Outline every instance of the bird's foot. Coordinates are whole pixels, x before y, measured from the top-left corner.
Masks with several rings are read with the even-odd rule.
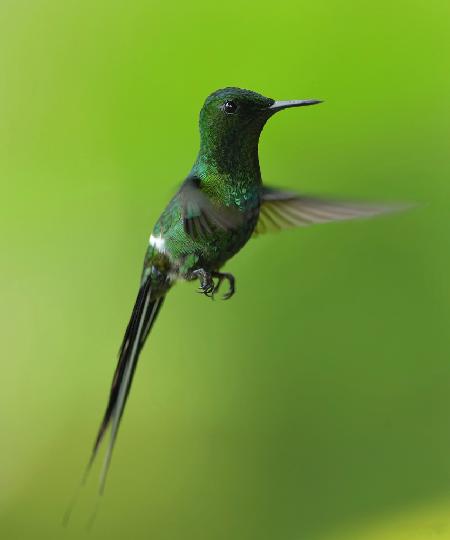
[[[225,300],[229,299],[234,295],[235,291],[235,279],[233,275],[229,273],[212,272],[212,277],[218,278],[218,281],[214,288],[213,293],[214,294],[218,291],[224,279],[228,280],[229,286],[228,291],[221,297]]]
[[[208,297],[213,298],[215,290],[215,285],[212,276],[212,274],[207,272],[203,269],[199,269],[192,272],[193,276],[198,278],[200,282],[199,293],[205,294]]]
[[[199,293],[203,294],[213,299],[215,294],[219,291],[220,286],[225,279],[228,280],[229,286],[228,291],[221,297],[225,300],[231,298],[235,292],[235,279],[233,275],[229,273],[213,272],[210,273],[201,268],[192,272],[192,277],[198,278],[200,282]],[[213,278],[217,278],[217,284],[215,284]]]

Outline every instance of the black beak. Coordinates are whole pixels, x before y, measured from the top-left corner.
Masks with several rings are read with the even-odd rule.
[[[299,100],[279,101],[275,101],[268,109],[269,111],[276,112],[287,108],[304,106],[313,105],[317,104],[322,103],[322,100],[310,99],[305,100]]]

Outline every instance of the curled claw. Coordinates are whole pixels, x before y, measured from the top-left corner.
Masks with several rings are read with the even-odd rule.
[[[197,276],[200,282],[199,293],[203,294],[208,297],[213,298],[215,290],[215,285],[212,276],[212,274],[207,272],[203,269],[198,269],[192,273],[196,278]]]
[[[217,283],[214,288],[214,294],[218,292],[223,281],[224,277],[223,276],[219,276],[218,279]]]
[[[223,300],[227,300],[231,298],[234,295],[235,291],[234,287],[230,286],[229,290],[224,294],[223,294],[222,298]]]
[[[212,276],[218,278],[218,282],[214,289],[214,293],[218,292],[219,289],[224,279],[228,280],[229,286],[228,291],[221,297],[225,300],[229,299],[234,295],[235,291],[235,279],[233,275],[229,273],[212,272]]]
[[[192,276],[198,278],[200,282],[199,293],[203,294],[208,297],[213,299],[215,294],[219,291],[222,283],[225,279],[228,281],[229,285],[228,291],[221,297],[225,300],[231,298],[235,292],[235,279],[233,275],[228,273],[214,272],[209,273],[203,269],[199,269],[192,272]],[[215,284],[213,278],[217,278],[217,284]]]
[[[214,296],[214,288],[206,285],[204,286],[200,286],[198,292],[198,293],[203,294],[208,297],[213,298]]]

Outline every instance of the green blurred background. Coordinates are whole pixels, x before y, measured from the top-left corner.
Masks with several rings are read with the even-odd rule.
[[[106,400],[119,344],[133,303],[149,232],[165,203],[191,167],[198,148],[197,117],[204,98],[214,89],[235,84],[280,99],[323,98],[325,105],[280,113],[264,130],[260,151],[265,182],[310,193],[378,200],[416,201],[424,204],[414,211],[364,222],[332,224],[257,238],[226,266],[237,276],[238,294],[228,303],[208,301],[195,293],[195,284],[180,284],[171,293],[142,358],[117,445],[106,490],[91,537],[166,540],[365,540],[450,538],[449,236],[450,6],[447,0],[395,1],[208,2],[0,0],[0,101],[1,257],[0,304],[2,355],[0,405],[0,536],[5,539],[80,539],[96,499],[98,465],[79,499],[69,529],[61,528],[61,517],[83,471]]]

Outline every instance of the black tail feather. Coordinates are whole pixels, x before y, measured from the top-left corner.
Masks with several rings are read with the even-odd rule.
[[[135,371],[140,352],[163,303],[165,297],[152,298],[151,281],[149,277],[142,285],[138,293],[131,317],[125,333],[119,353],[119,358],[112,382],[108,403],[100,426],[86,471],[84,479],[86,479],[98,452],[101,443],[107,430],[111,426],[110,440],[106,454],[100,479],[100,493],[103,492],[107,473],[111,459],[113,449],[120,423]]]

